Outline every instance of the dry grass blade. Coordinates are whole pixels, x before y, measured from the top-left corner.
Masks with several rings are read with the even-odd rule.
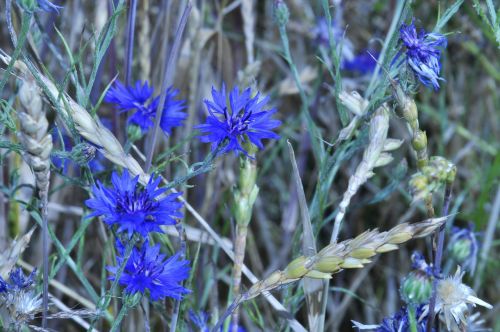
[[[323,309],[325,302],[324,290],[325,286],[325,281],[311,278],[304,278],[304,282],[303,286],[306,299],[309,325],[310,331],[323,331],[325,318]],[[317,253],[316,244],[310,218],[310,216],[302,183],[297,165],[293,148],[290,142],[288,141],[289,152],[293,170],[301,213],[303,231],[302,240],[302,253],[307,256],[312,256]]]
[[[0,277],[5,280],[12,269],[18,260],[23,251],[27,248],[35,228],[32,228],[30,231],[18,239],[13,241],[10,246],[2,250],[2,252],[0,255]]]

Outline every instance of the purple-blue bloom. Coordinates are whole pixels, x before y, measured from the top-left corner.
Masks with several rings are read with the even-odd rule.
[[[106,187],[99,181],[92,188],[93,198],[86,200],[86,205],[94,211],[87,217],[102,216],[105,223],[111,226],[118,225],[118,232],[127,232],[129,237],[136,233],[145,237],[151,232],[157,232],[164,233],[159,226],[166,225],[172,225],[176,224],[176,218],[182,218],[183,214],[179,211],[183,204],[175,199],[182,193],[169,194],[160,199],[158,197],[166,192],[166,188],[157,188],[160,182],[160,176],[155,179],[151,178],[148,183],[144,188],[139,188],[138,183],[139,177],[131,178],[127,170],[124,170],[121,177],[114,171],[112,175],[112,187]]]
[[[400,38],[406,47],[406,59],[408,64],[420,81],[425,85],[429,87],[433,87],[435,90],[439,90],[439,80],[445,80],[439,76],[441,68],[440,62],[441,52],[439,47],[446,47],[447,43],[446,37],[437,33],[427,33],[422,29],[418,35],[414,23],[412,22],[409,26],[403,24],[400,29]]]
[[[145,294],[148,290],[150,297],[153,301],[162,300],[166,297],[170,297],[176,299],[181,299],[183,295],[191,292],[182,286],[182,281],[188,278],[190,269],[188,260],[181,260],[179,252],[165,260],[166,256],[160,253],[160,244],[152,246],[146,241],[139,250],[134,247],[128,260],[125,264],[124,270],[119,279],[119,283],[125,287],[125,292],[133,295],[137,293]],[[117,247],[120,256],[117,257],[117,266],[107,267],[111,273],[116,274],[124,259],[125,250],[122,244],[118,242]],[[108,279],[115,280],[114,275]]]
[[[151,88],[146,80],[143,85],[141,81],[137,81],[134,86],[126,86],[117,80],[106,94],[104,99],[106,102],[115,104],[118,110],[122,112],[134,111],[133,115],[127,121],[140,127],[142,132],[146,132],[154,125],[154,121],[160,98],[160,96],[153,98],[154,90],[152,86]],[[168,88],[160,125],[165,134],[171,134],[172,128],[182,126],[182,122],[186,119],[187,114],[182,111],[185,107],[185,101],[175,99],[179,92],[178,90],[172,88]]]
[[[9,291],[10,290],[18,291],[29,287],[33,284],[36,273],[36,269],[31,272],[28,276],[25,276],[21,268],[18,267],[12,270],[9,275],[9,282],[7,282],[0,277],[0,293]]]
[[[408,309],[407,307],[403,307],[396,313],[390,317],[384,318],[382,322],[376,330],[376,332],[393,332],[410,331],[410,326]],[[420,321],[418,319],[421,317],[424,310],[424,306],[422,305],[417,307],[415,311],[415,315],[417,320],[417,332],[426,332],[427,316],[423,317]]]
[[[60,9],[64,8],[62,6],[58,6],[47,0],[37,0],[38,5],[39,9],[40,9],[46,12],[59,12],[59,8]]]
[[[261,139],[278,139],[281,137],[271,130],[281,125],[281,121],[272,119],[272,115],[278,111],[274,108],[270,109],[263,109],[270,99],[267,96],[261,99],[259,92],[255,97],[251,97],[252,93],[250,87],[241,92],[237,86],[229,93],[229,99],[226,93],[226,88],[223,83],[221,92],[212,87],[212,101],[205,99],[205,104],[209,113],[205,123],[195,127],[202,132],[200,139],[202,142],[211,143],[212,152],[219,148],[221,149],[218,153],[222,154],[234,151],[237,155],[241,152],[248,156],[248,152],[244,148],[242,144],[249,141],[260,149],[264,148]]]

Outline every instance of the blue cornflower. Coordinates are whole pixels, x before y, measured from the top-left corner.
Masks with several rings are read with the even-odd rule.
[[[165,260],[165,255],[160,253],[160,245],[150,246],[147,240],[140,249],[134,247],[128,260],[125,264],[124,270],[119,279],[119,283],[125,287],[125,292],[131,295],[138,293],[145,294],[148,290],[150,296],[153,301],[161,300],[166,297],[170,297],[176,299],[181,299],[183,295],[191,292],[182,286],[181,282],[188,278],[190,269],[188,260],[181,260],[179,252]],[[116,274],[124,259],[123,257],[125,250],[122,244],[118,241],[117,246],[120,256],[117,257],[117,266],[107,268],[111,273]],[[114,275],[108,279],[115,280]]]
[[[150,87],[147,81],[142,84],[141,81],[137,81],[134,86],[126,86],[117,80],[112,88],[110,88],[105,96],[104,101],[115,104],[121,112],[135,111],[133,115],[129,118],[129,123],[135,124],[141,128],[142,132],[147,132],[154,124],[154,120],[160,99],[160,96],[153,98],[154,88]],[[171,129],[174,127],[182,126],[182,122],[186,119],[187,114],[181,110],[185,109],[185,101],[175,99],[179,92],[178,90],[172,88],[168,88],[160,125],[165,134],[171,134]]]
[[[249,141],[262,150],[263,146],[261,139],[278,139],[281,137],[272,131],[282,123],[278,120],[272,119],[271,116],[278,111],[275,108],[267,110],[263,109],[269,100],[269,96],[259,100],[260,94],[258,93],[255,97],[251,98],[251,89],[247,88],[240,94],[239,88],[235,87],[229,94],[229,103],[227,98],[225,85],[223,83],[221,92],[212,87],[212,101],[205,100],[205,104],[209,113],[205,123],[197,126],[196,128],[203,132],[199,139],[203,142],[210,142],[213,151],[220,147],[219,153],[222,154],[233,151],[237,154],[241,152],[248,156],[247,152],[241,145]]]
[[[159,176],[155,179],[151,178],[146,186],[142,189],[138,187],[138,181],[139,177],[131,178],[127,170],[125,170],[121,177],[113,171],[112,178],[112,183],[113,187],[109,188],[105,187],[101,182],[97,181],[97,185],[93,186],[92,190],[94,197],[86,201],[86,205],[94,211],[87,217],[98,216],[103,216],[103,220],[110,226],[114,225],[118,225],[118,232],[127,232],[130,238],[134,232],[146,237],[149,232],[157,232],[164,233],[159,226],[166,225],[172,225],[176,224],[176,218],[182,218],[182,214],[179,210],[183,204],[175,199],[182,193],[169,194],[160,199],[157,198],[166,192],[166,188],[157,188],[160,182]]]
[[[438,47],[446,47],[447,41],[445,36],[437,33],[427,33],[422,29],[418,35],[414,23],[412,22],[409,26],[403,24],[400,29],[400,38],[406,47],[406,59],[408,64],[420,81],[425,85],[429,87],[433,87],[435,90],[439,90],[439,80],[445,80],[439,76],[441,68],[440,62],[441,52]]]
[[[478,242],[475,235],[473,231],[473,225],[468,228],[463,228],[453,227],[452,231],[452,235],[449,241],[448,249],[451,257],[465,270],[470,271],[468,272],[473,273],[475,269],[477,261],[477,256],[479,247]]]
[[[0,293],[9,291],[10,290],[19,291],[28,288],[33,284],[36,273],[36,269],[31,272],[28,276],[25,276],[21,268],[18,267],[12,270],[9,274],[9,282],[7,282],[0,277]]]
[[[407,307],[403,307],[396,313],[390,317],[384,318],[382,322],[376,330],[376,332],[393,332],[410,331],[410,327],[409,316]],[[417,332],[426,332],[427,316],[422,317],[422,313],[424,312],[424,306],[422,305],[417,307],[415,312],[415,316],[417,320]]]
[[[59,8],[60,9],[64,8],[62,6],[58,6],[54,4],[47,0],[37,0],[38,6],[38,8],[46,12],[59,12]]]
[[[21,268],[17,268],[12,270],[9,275],[10,285],[11,283],[11,288],[18,289],[16,290],[24,289],[29,287],[33,284],[36,273],[36,269],[35,269],[27,276],[25,276]]]

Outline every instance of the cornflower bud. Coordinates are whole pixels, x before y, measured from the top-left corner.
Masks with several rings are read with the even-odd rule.
[[[400,291],[402,300],[411,305],[418,305],[426,303],[429,301],[432,291],[432,270],[423,257],[419,252],[414,252],[412,255],[412,268],[415,269],[405,277],[402,282]]]
[[[73,148],[70,154],[72,160],[76,162],[77,164],[81,166],[86,164],[92,160],[95,156],[96,152],[96,148],[93,146],[87,143],[79,143]]]

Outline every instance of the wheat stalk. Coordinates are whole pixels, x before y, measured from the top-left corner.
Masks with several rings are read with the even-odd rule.
[[[17,114],[20,124],[20,130],[18,134],[19,139],[25,150],[24,158],[33,170],[40,200],[40,207],[42,219],[42,246],[43,268],[43,325],[45,328],[48,306],[48,227],[47,223],[48,213],[48,199],[50,172],[50,155],[53,146],[52,137],[48,131],[48,122],[44,111],[40,92],[33,78],[28,76],[22,83],[18,95],[21,107]]]
[[[389,125],[389,111],[386,105],[382,105],[374,113],[370,121],[369,138],[369,143],[364,151],[362,160],[349,180],[348,188],[345,192],[339,206],[339,211],[335,218],[334,227],[331,237],[331,243],[336,243],[344,216],[352,198],[367,180],[374,175],[373,168],[384,166],[391,162],[393,158],[389,152],[399,147],[402,143],[402,141],[391,139],[387,137]],[[354,95],[346,99],[341,97],[341,101],[357,116],[361,116],[364,113],[368,102],[358,99],[357,101]],[[355,125],[353,125],[351,130],[354,130]],[[348,136],[351,134],[344,134]]]
[[[126,153],[117,138],[100,122],[98,118],[93,118],[85,109],[66,94],[59,91],[55,85],[46,77],[40,73],[36,72],[37,77],[45,88],[44,92],[55,108],[63,112],[63,115],[72,119],[79,134],[90,142],[98,146],[101,153],[108,159],[115,164],[128,169],[132,175],[139,176],[141,183],[147,184],[150,176],[146,174],[137,161],[130,155]],[[34,77],[24,62],[17,60],[13,67],[21,74],[23,81],[34,81]],[[0,60],[8,64],[11,58],[3,52],[0,55]]]
[[[428,219],[424,221],[412,224],[406,223],[400,224],[388,231],[380,232],[376,229],[362,233],[353,239],[346,240],[342,242],[328,245],[316,254],[308,257],[301,256],[293,260],[283,271],[279,270],[274,272],[268,277],[256,283],[242,296],[236,300],[237,305],[254,297],[283,285],[300,280],[306,277],[318,279],[330,279],[332,275],[345,269],[362,268],[369,263],[371,258],[378,254],[387,252],[397,250],[399,245],[412,239],[425,237],[432,233],[438,228],[446,222],[448,216],[444,217]]]

